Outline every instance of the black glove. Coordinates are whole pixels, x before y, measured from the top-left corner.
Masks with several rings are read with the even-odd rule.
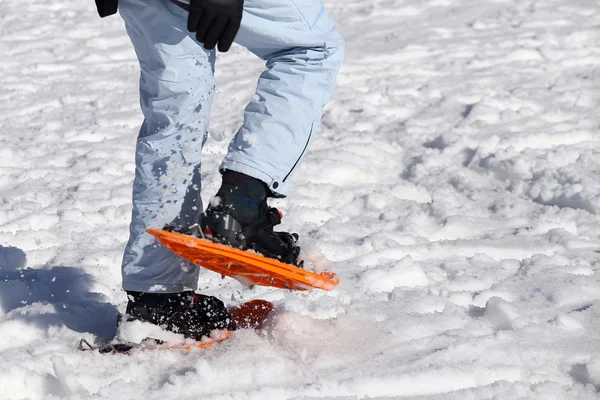
[[[172,0],[172,2],[188,11],[188,30],[191,32],[196,32],[196,39],[203,44],[205,49],[212,50],[218,42],[218,50],[222,52],[228,51],[231,46],[240,27],[243,10],[243,0],[190,0],[190,4],[186,4],[178,0]]]

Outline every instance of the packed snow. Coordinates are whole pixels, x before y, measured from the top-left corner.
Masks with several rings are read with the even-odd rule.
[[[0,0],[0,387],[0,399],[359,399],[363,398],[464,399],[596,399],[600,385],[600,0],[325,0],[325,5],[347,40],[346,60],[313,146],[298,171],[289,198],[275,202],[285,212],[284,227],[300,233],[307,248],[326,257],[342,281],[334,291],[295,292],[266,288],[250,289],[208,271],[201,273],[201,292],[221,297],[229,306],[260,297],[277,304],[276,316],[262,332],[240,331],[218,346],[190,351],[141,351],[128,355],[104,355],[76,350],[81,337],[96,344],[116,335],[116,314],[125,310],[126,298],[120,287],[120,259],[128,235],[135,138],[142,119],[137,96],[138,64],[120,18],[98,19],[92,1]],[[251,97],[263,63],[238,46],[217,58],[218,97],[213,108],[211,135],[203,157],[203,196],[206,204],[220,184],[217,167]]]

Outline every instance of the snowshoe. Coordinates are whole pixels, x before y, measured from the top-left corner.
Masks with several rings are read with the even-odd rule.
[[[300,251],[297,234],[284,232],[275,232],[273,228],[281,222],[281,214],[278,210],[267,206],[268,187],[261,181],[233,171],[224,171],[222,185],[198,224],[182,229],[167,225],[162,230],[152,229],[147,230],[173,252],[195,264],[233,278],[248,286],[259,285],[298,290],[303,290],[315,287],[331,291],[339,282],[336,274],[329,272],[316,273],[304,270],[304,261],[299,259]]]
[[[90,344],[87,340],[82,339],[79,344],[79,350],[86,351],[97,351],[102,354],[129,354],[134,351],[141,350],[181,350],[204,349],[227,340],[232,334],[232,330],[212,330],[209,334],[193,340],[188,339],[181,343],[170,342],[167,340],[147,337],[139,342],[133,342],[127,341],[106,343],[98,346]],[[253,300],[236,307],[226,309],[232,323],[228,326],[237,329],[261,329],[273,310],[273,304],[264,300]],[[152,310],[143,312],[155,313],[155,319],[166,320],[160,312],[153,311],[153,307],[147,306],[150,302],[154,306],[159,303],[167,304],[167,308],[173,307],[173,303],[185,303],[188,299],[189,293],[170,295],[167,300],[163,299],[159,301],[151,294],[144,293],[144,297],[137,295],[138,299],[147,304],[145,308]],[[203,303],[205,311],[207,303],[213,308],[217,304],[217,314],[221,311],[218,307],[222,303],[214,297],[203,296],[202,300],[191,300],[195,303]],[[128,316],[120,316],[120,322],[124,319],[128,322],[139,319]],[[195,329],[204,332],[205,328]],[[128,305],[128,310],[135,309]],[[170,325],[162,325],[164,329]],[[144,308],[138,304],[138,309]],[[207,319],[214,318],[208,315]]]

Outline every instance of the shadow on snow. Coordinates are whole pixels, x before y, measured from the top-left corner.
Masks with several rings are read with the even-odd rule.
[[[53,305],[56,313],[46,313],[42,314],[26,313],[14,317],[43,326],[58,326],[63,325],[74,331],[91,333],[102,339],[111,339],[116,333],[116,323],[117,309],[111,304],[105,301],[102,294],[90,291],[94,283],[93,277],[80,268],[74,267],[56,266],[51,268],[41,269],[24,268],[26,264],[26,254],[20,249],[13,247],[6,247],[0,246],[0,309],[3,315],[24,306],[39,302]]]

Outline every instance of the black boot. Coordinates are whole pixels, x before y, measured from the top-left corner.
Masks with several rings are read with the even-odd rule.
[[[224,171],[222,179],[222,185],[215,197],[204,213],[201,225],[204,233],[210,235],[214,240],[243,250],[252,249],[267,257],[273,258],[285,263],[301,266],[298,260],[300,249],[297,243],[298,235],[285,232],[274,232],[273,227],[281,222],[281,214],[277,209],[268,207],[267,200],[269,192],[267,187],[262,181],[234,171]]]
[[[148,293],[127,291],[129,300],[126,310],[129,319],[135,319],[158,325],[169,331],[182,334],[188,338],[199,340],[205,336],[209,336],[212,330],[235,330],[236,326],[223,303],[215,297],[196,294],[191,291],[169,294]]]

